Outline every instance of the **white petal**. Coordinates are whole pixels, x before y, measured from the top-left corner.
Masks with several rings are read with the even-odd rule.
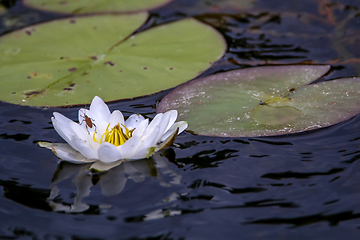
[[[52,147],[55,145],[62,144],[66,144],[64,143],[57,143],[43,142],[37,142],[37,144],[41,147],[46,148],[52,150]]]
[[[172,112],[167,112],[163,114],[160,124],[160,132],[158,132],[162,135],[165,131],[165,129],[166,131],[169,124],[169,122],[171,115],[170,113]]]
[[[119,151],[115,145],[105,142],[106,143],[102,143],[98,150],[98,159],[103,162],[108,163],[117,161],[121,159],[122,159],[122,157]]]
[[[141,149],[135,154],[131,157],[130,156],[129,160],[134,160],[143,159],[151,157],[155,150],[155,147],[150,146],[146,148],[145,147]],[[147,144],[146,146],[148,146]]]
[[[121,124],[124,124],[124,119],[123,114],[118,110],[114,110],[116,111],[113,111],[110,117],[109,123],[110,122],[109,130],[111,130],[115,125],[120,124],[121,127]]]
[[[110,170],[110,169],[115,167],[119,165],[124,162],[121,160],[118,161],[107,163],[101,161],[97,161],[89,167],[91,168],[89,169],[93,169],[101,172]],[[114,179],[114,181],[119,181],[119,179]],[[102,180],[101,183],[103,182]],[[103,188],[103,185],[102,186]]]
[[[74,163],[82,163],[93,162],[96,160],[90,160],[88,159],[80,153],[72,148],[69,144],[63,143],[54,143],[42,142],[38,142],[39,146],[47,148],[52,150],[56,156],[62,159],[63,160],[68,161]]]
[[[101,124],[103,122],[109,122],[110,116],[111,115],[110,111],[108,107],[100,97],[96,96],[93,99],[91,104],[90,107],[91,114],[95,120],[95,121],[100,123]]]
[[[177,111],[175,110],[172,110],[168,111],[162,115],[161,121],[159,124],[160,129],[158,135],[156,139],[156,142],[160,141],[160,140],[163,135],[173,124],[173,123],[176,119],[177,115]]]
[[[76,137],[75,137],[71,139],[72,144],[74,145],[74,149],[75,149],[78,151],[87,158],[90,159],[98,159],[97,151],[93,149],[86,143],[80,139]]]
[[[75,163],[84,163],[88,162],[86,157],[84,156],[80,153],[72,148],[70,145],[66,144],[68,147],[69,148],[60,145],[58,146],[53,146],[52,150],[56,156],[63,160]]]
[[[145,137],[142,137],[141,145],[139,147],[136,153],[128,159],[141,159],[146,158],[152,155],[153,151],[155,150],[156,142],[156,141],[160,128],[159,126],[155,126],[157,127],[153,128],[151,133]],[[155,149],[150,149],[153,148]]]
[[[71,124],[70,122],[70,127],[78,138],[91,147],[92,149],[97,150],[100,146],[100,144],[94,141],[91,133],[87,130],[78,124],[74,122],[72,122]]]
[[[125,121],[125,125],[128,129],[132,130],[131,129],[137,128],[140,123],[146,119],[141,115],[139,114],[133,114]]]
[[[160,140],[163,141],[169,137],[169,136],[175,132],[178,127],[179,129],[178,135],[179,134],[184,131],[187,127],[188,125],[186,121],[181,121],[179,122],[178,122],[172,125],[172,126],[168,131],[164,133]]]
[[[167,126],[164,132],[168,131],[170,128],[175,122],[177,118],[178,114],[177,110],[170,110],[165,113],[164,114],[164,115],[169,114],[169,121]]]
[[[177,133],[177,128],[173,133],[166,138],[167,139],[162,140],[160,144],[157,144],[155,151],[158,151],[164,148],[172,146],[176,138],[178,131]]]
[[[90,134],[82,127],[77,123],[73,122],[72,121],[69,125],[69,128],[71,128],[75,135],[79,138],[85,142],[89,139]]]
[[[146,143],[144,142],[149,142],[149,140],[151,144],[156,145],[157,141],[156,141],[160,128],[160,126],[155,126],[152,130],[152,132],[148,132],[148,134],[141,137],[142,144]]]
[[[139,123],[137,127],[133,132],[132,136],[136,136],[141,137],[144,133],[144,132],[147,128],[148,127],[149,119],[147,119]]]
[[[68,161],[74,163],[87,163],[96,161],[96,159],[88,159],[79,152],[73,149],[70,145],[66,144],[69,147],[61,146],[59,143],[58,146],[54,146],[52,150],[57,156],[63,160]]]
[[[181,121],[176,123],[171,127],[178,128],[179,128],[178,135],[184,131],[188,126],[188,125],[187,121]]]
[[[158,113],[150,123],[144,132],[142,136],[146,138],[148,135],[152,134],[153,131],[155,127],[159,127],[160,130],[160,127],[158,126],[160,126],[163,115],[164,114],[160,113],[159,114]],[[156,135],[155,138],[157,137]]]
[[[117,147],[123,158],[123,159],[127,159],[134,155],[137,150],[141,144],[141,140],[140,137],[137,136],[133,136],[122,145],[121,145]]]
[[[54,118],[60,123],[65,126],[68,126],[66,125],[70,124],[70,122],[74,122],[72,120],[57,112],[53,112]]]
[[[72,142],[72,140],[75,136],[75,134],[71,128],[70,129],[69,124],[65,125],[61,124],[56,118],[52,117],[52,121],[54,128],[59,135],[69,144],[76,150],[78,150],[74,145]]]
[[[160,113],[156,115],[150,123],[149,126],[150,128],[161,124],[162,119],[164,114],[162,113]]]

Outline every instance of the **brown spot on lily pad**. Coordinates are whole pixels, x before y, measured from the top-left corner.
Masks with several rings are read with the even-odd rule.
[[[97,60],[97,56],[92,56],[91,59],[93,60]]]
[[[71,91],[73,89],[71,88],[63,88],[63,90],[67,91]]]
[[[74,19],[70,19],[70,21],[68,21],[72,24],[75,24],[76,22],[76,20]]]
[[[38,95],[42,93],[42,91],[32,91],[24,94],[28,97],[29,97],[33,95]]]
[[[75,86],[75,83],[73,83],[68,86],[73,87]]]
[[[110,61],[108,61],[103,63],[106,64],[104,65],[109,64],[111,66],[112,66],[116,65],[112,62]]]
[[[77,70],[74,66],[73,68],[68,69],[68,71],[73,72]]]

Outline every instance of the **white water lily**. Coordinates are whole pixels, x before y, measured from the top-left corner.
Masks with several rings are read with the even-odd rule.
[[[79,124],[57,112],[53,112],[52,122],[54,127],[57,132],[67,143],[52,143],[40,142],[39,145],[53,150],[56,155],[63,160],[78,163],[82,163],[95,162],[91,168],[105,170],[118,165],[123,161],[127,161],[141,159],[150,157],[154,152],[172,144],[176,136],[187,128],[187,122],[183,121],[175,122],[177,118],[177,110],[171,110],[165,113],[158,113],[151,122],[139,114],[133,114],[125,121],[122,113],[118,109],[111,113],[108,107],[100,97],[95,96],[93,99],[89,109],[80,109],[78,114]]]

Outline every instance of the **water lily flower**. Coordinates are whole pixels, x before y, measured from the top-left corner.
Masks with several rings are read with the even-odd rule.
[[[39,146],[51,149],[57,156],[63,160],[76,163],[82,163],[95,162],[90,168],[104,171],[118,165],[123,161],[128,161],[152,157],[153,153],[165,147],[172,145],[177,135],[184,131],[187,127],[187,122],[183,121],[175,122],[177,118],[177,110],[172,110],[157,114],[151,122],[139,114],[133,114],[125,121],[122,113],[118,109],[111,113],[108,107],[100,97],[96,96],[93,99],[89,109],[80,109],[78,113],[79,124],[57,112],[53,112],[52,122],[54,127],[57,132],[67,143],[53,143],[39,142]]]

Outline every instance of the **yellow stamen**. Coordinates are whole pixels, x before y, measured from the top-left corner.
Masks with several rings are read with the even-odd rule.
[[[100,145],[103,141],[104,136],[106,139],[106,137],[109,133],[108,129],[110,125],[110,122],[107,127],[105,133],[104,131],[104,135],[103,133],[100,139]]]
[[[93,134],[93,141],[96,142],[97,142],[96,138],[95,137],[96,130]]]
[[[100,139],[100,145],[103,141],[103,139],[107,142],[108,142],[116,146],[118,146],[124,144],[128,139],[132,137],[132,134],[133,130],[129,130],[126,126],[122,124],[122,125],[125,129],[125,134],[124,132],[122,128],[121,128],[119,124],[115,125],[109,132],[109,128],[110,124],[109,123],[106,130]],[[97,142],[95,138],[95,132],[93,136],[94,141],[96,141]]]

